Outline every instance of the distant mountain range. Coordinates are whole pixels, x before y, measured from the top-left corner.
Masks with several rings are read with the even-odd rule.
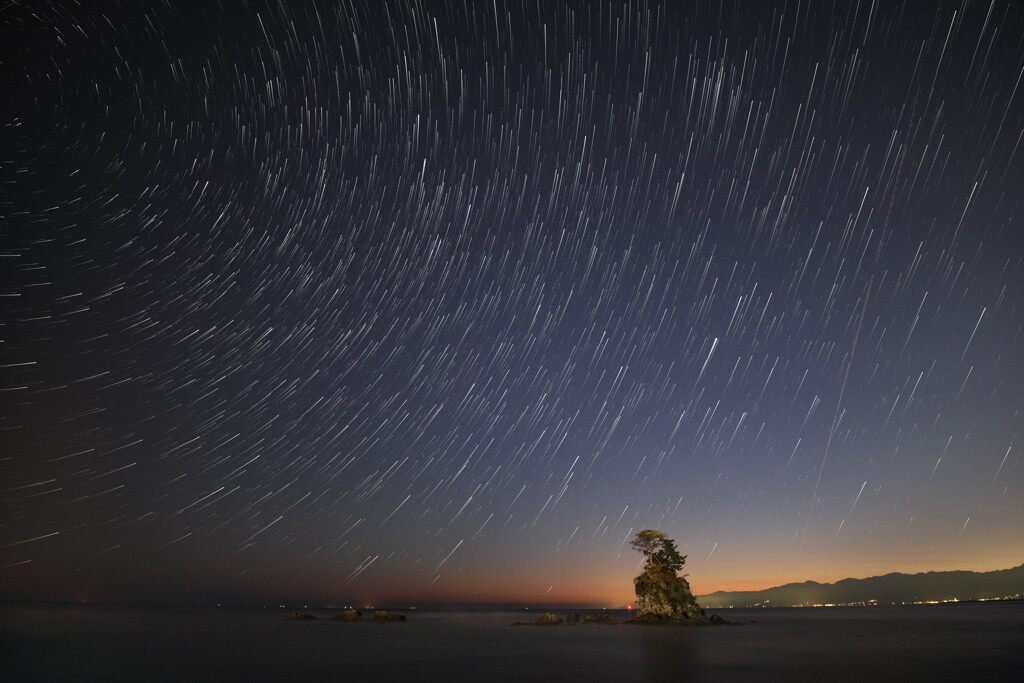
[[[1013,568],[987,572],[953,571],[910,574],[896,573],[861,579],[848,578],[832,584],[823,584],[811,581],[788,584],[759,591],[723,591],[697,596],[698,603],[704,608],[725,607],[835,605],[873,602],[882,605],[955,600],[971,600],[1014,597],[1024,598],[1024,564]]]

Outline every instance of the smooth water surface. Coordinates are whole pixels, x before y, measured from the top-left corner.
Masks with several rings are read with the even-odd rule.
[[[981,680],[1020,680],[1024,667],[1024,603],[975,603],[935,606],[884,608],[713,610],[739,626],[671,627],[627,625],[513,626],[511,622],[533,620],[540,612],[482,612],[408,611],[406,624],[287,621],[286,609],[157,608],[50,605],[7,605],[0,608],[0,680],[70,681],[289,680],[296,678],[398,676],[405,680],[644,680],[649,681],[830,680],[930,680],[955,676]],[[307,610],[323,618],[332,612]],[[611,612],[625,621],[626,611]]]

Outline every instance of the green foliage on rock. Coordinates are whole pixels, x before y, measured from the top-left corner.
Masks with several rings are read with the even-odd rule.
[[[666,537],[664,533],[660,531],[651,529],[647,529],[637,533],[635,538],[630,543],[631,547],[640,552],[648,556],[648,565],[653,562],[654,553],[658,551],[662,546],[663,542]]]
[[[631,547],[647,556],[647,566],[657,565],[673,572],[677,572],[685,565],[686,556],[681,555],[675,545],[675,541],[659,530],[648,529],[637,533],[635,538],[630,542]]]
[[[683,566],[686,560],[686,556],[680,554],[673,540],[667,537],[663,540],[661,549],[654,553],[653,559],[655,563],[660,565],[673,572],[678,572]]]
[[[698,605],[685,578],[676,574],[685,564],[686,556],[680,554],[673,540],[658,530],[648,529],[638,533],[631,543],[632,547],[648,558],[642,573],[634,579],[638,611],[634,621],[640,623],[707,624],[712,622]]]

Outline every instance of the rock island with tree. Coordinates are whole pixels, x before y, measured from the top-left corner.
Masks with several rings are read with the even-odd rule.
[[[684,576],[678,574],[685,563],[686,557],[680,554],[673,540],[661,531],[648,529],[636,534],[631,546],[647,558],[643,572],[634,579],[637,613],[633,621],[637,623],[666,624],[701,624],[724,623],[718,616],[708,617],[697,603]]]

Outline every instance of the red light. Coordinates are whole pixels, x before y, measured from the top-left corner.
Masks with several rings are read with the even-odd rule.
[[[632,606],[631,605],[627,605],[627,609],[630,610],[632,609]]]

